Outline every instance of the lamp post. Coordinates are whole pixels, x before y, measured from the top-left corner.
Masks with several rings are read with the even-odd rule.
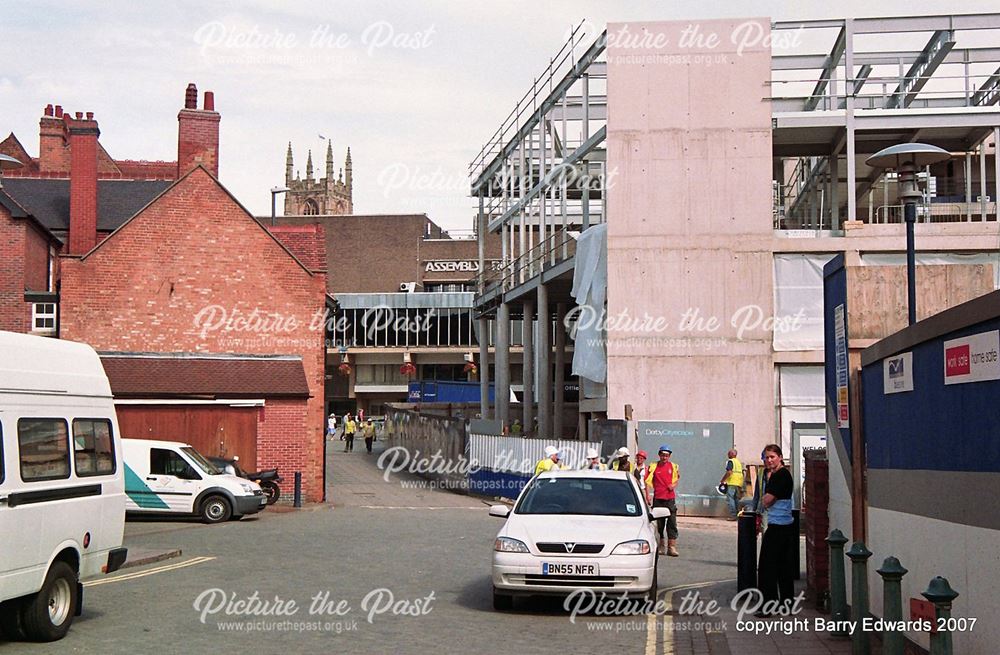
[[[906,227],[907,279],[908,313],[908,324],[913,325],[916,321],[915,260],[914,230],[917,202],[922,195],[917,187],[916,171],[920,168],[949,159],[951,154],[936,146],[918,143],[907,143],[886,148],[869,157],[866,162],[870,167],[892,169],[897,171],[900,187],[900,198],[904,205],[904,219]]]
[[[8,170],[22,167],[24,165],[19,160],[4,154],[0,154],[0,188],[2,188],[2,174],[3,170]]]
[[[271,226],[274,227],[276,218],[276,195],[287,192],[291,190],[286,187],[281,187],[275,186],[270,190],[271,196]]]

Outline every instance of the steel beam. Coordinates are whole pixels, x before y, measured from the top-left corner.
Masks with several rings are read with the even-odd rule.
[[[929,40],[917,61],[913,63],[887,102],[885,107],[890,109],[907,107],[916,97],[956,43],[953,30],[937,30]]]
[[[840,65],[840,61],[844,54],[845,44],[845,28],[841,27],[830,53],[827,57],[820,80],[818,80],[811,94],[804,105],[804,110],[809,111],[814,110],[819,103],[821,98],[825,95],[828,82]]]
[[[974,106],[980,106],[996,104],[1000,98],[1000,67],[989,77],[972,96],[971,103]]]

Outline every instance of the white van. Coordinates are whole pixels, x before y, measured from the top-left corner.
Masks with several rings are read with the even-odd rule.
[[[127,550],[122,547],[125,511],[124,472],[119,431],[109,383],[98,355],[85,344],[0,331],[0,545],[0,623],[9,638],[27,637],[41,642],[61,639],[82,610],[82,579],[117,570],[124,562]]]
[[[266,506],[266,498],[260,486],[252,481],[222,472],[190,445],[178,442],[137,439],[123,439],[125,471],[126,511],[131,514],[179,514],[200,516],[205,523],[217,523],[259,512]]]

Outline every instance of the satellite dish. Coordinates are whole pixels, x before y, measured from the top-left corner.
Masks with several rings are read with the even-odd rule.
[[[7,155],[0,153],[0,170],[8,170],[22,167],[23,163],[16,159]]]

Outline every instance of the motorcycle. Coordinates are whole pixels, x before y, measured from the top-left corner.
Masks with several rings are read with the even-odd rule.
[[[259,485],[264,493],[267,505],[272,505],[279,500],[281,493],[279,483],[283,481],[277,468],[262,470],[255,473],[248,473],[239,467],[239,457],[235,456],[231,459],[212,457],[208,458],[211,462],[224,472],[253,481]]]

